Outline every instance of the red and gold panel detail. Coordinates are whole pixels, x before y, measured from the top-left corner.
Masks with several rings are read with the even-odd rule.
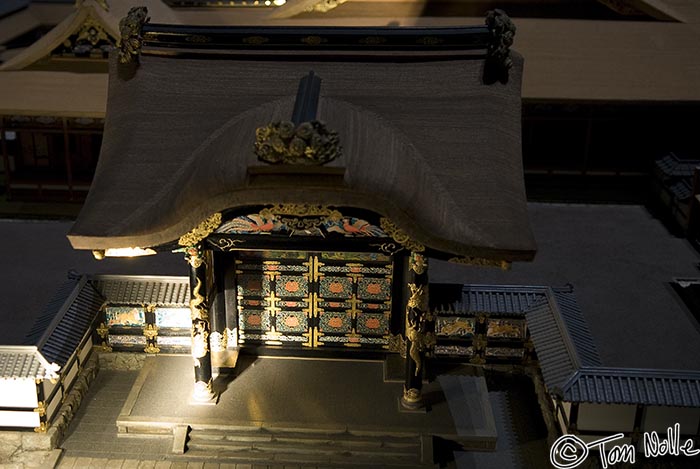
[[[240,257],[236,262],[236,273],[239,322],[239,343],[263,343],[269,345],[280,345],[296,343],[310,345],[309,324],[312,297],[309,282],[312,266],[307,256],[300,256],[296,251],[282,253],[276,260],[271,252],[241,252]]]
[[[390,331],[392,279],[393,269],[391,258],[380,254],[358,253],[321,253],[317,259],[317,271],[320,278],[317,302],[318,312],[318,329],[314,342],[315,346],[325,346],[387,348]]]
[[[295,343],[313,347],[325,346],[387,348],[391,316],[391,300],[393,265],[391,257],[373,253],[317,253],[281,252],[277,259],[272,252],[252,252],[240,251],[236,266],[238,287],[239,341],[243,343],[263,343],[267,345],[282,345]]]
[[[328,333],[344,334],[348,334],[352,332],[352,312],[330,311],[321,311],[319,314],[319,329]]]
[[[390,278],[358,278],[357,297],[362,300],[387,301],[391,299],[391,289],[392,287]]]

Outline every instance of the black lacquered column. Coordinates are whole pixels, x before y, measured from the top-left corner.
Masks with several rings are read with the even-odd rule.
[[[212,368],[209,337],[211,332],[207,299],[207,282],[206,275],[207,265],[199,246],[188,248],[186,258],[190,266],[190,305],[192,324],[192,347],[191,351],[194,362],[194,368],[195,380],[193,396],[193,400],[197,402],[210,402],[214,400],[215,396],[212,390]]]
[[[428,265],[427,258],[421,254],[412,251],[409,259],[408,278],[408,292],[409,296],[406,307],[405,335],[406,339],[406,371],[403,395],[401,399],[402,406],[408,409],[418,409],[423,407],[422,388],[422,383],[425,366],[425,358],[426,352],[432,350],[435,344],[434,322],[428,306]]]

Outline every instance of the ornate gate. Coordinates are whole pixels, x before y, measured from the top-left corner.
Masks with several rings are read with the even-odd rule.
[[[241,345],[249,344],[286,346],[387,348],[390,334],[393,263],[389,256],[371,253],[286,251],[239,251],[236,261],[238,324],[238,340]]]

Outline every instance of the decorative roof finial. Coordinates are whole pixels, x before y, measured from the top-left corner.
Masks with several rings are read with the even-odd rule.
[[[508,80],[508,74],[509,70],[512,66],[512,61],[510,57],[510,47],[513,43],[513,39],[516,31],[516,27],[506,13],[503,10],[497,9],[487,11],[485,23],[489,30],[491,37],[487,52],[486,66],[484,72],[484,83],[491,84],[497,81],[505,84]]]
[[[148,16],[148,11],[146,7],[132,7],[124,18],[120,21],[119,26],[121,37],[119,44],[119,61],[124,64],[133,62],[138,63],[143,41],[141,34],[142,26],[150,20]]]
[[[323,165],[342,155],[342,150],[337,132],[327,129],[325,124],[316,120],[316,116],[320,91],[321,79],[312,71],[300,80],[298,91],[291,121],[275,122],[256,130],[255,153],[260,161],[273,164]]]

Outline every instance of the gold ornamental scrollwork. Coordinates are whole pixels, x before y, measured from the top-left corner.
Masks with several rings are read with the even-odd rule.
[[[208,242],[223,251],[232,251],[237,249],[238,244],[244,243],[244,241],[235,239],[225,238],[217,238],[213,239],[209,238]]]
[[[195,246],[218,228],[222,220],[222,214],[218,212],[212,215],[198,224],[197,226],[187,233],[179,238],[178,244],[181,246]]]
[[[464,256],[466,257],[453,257],[448,260],[448,262],[456,263],[460,264],[484,267],[498,267],[504,270],[509,270],[511,266],[510,262],[505,260],[487,259],[486,258],[474,257]]]
[[[204,297],[200,292],[202,286],[202,282],[200,278],[197,278],[197,282],[192,292],[191,298],[189,303],[189,307],[191,312],[191,318],[193,321],[198,320],[208,320],[208,313],[206,307],[202,305],[206,302]]]
[[[416,252],[425,252],[425,246],[413,240],[401,229],[394,224],[390,219],[382,217],[380,220],[380,226],[384,232],[385,232],[395,241],[407,249]]]

